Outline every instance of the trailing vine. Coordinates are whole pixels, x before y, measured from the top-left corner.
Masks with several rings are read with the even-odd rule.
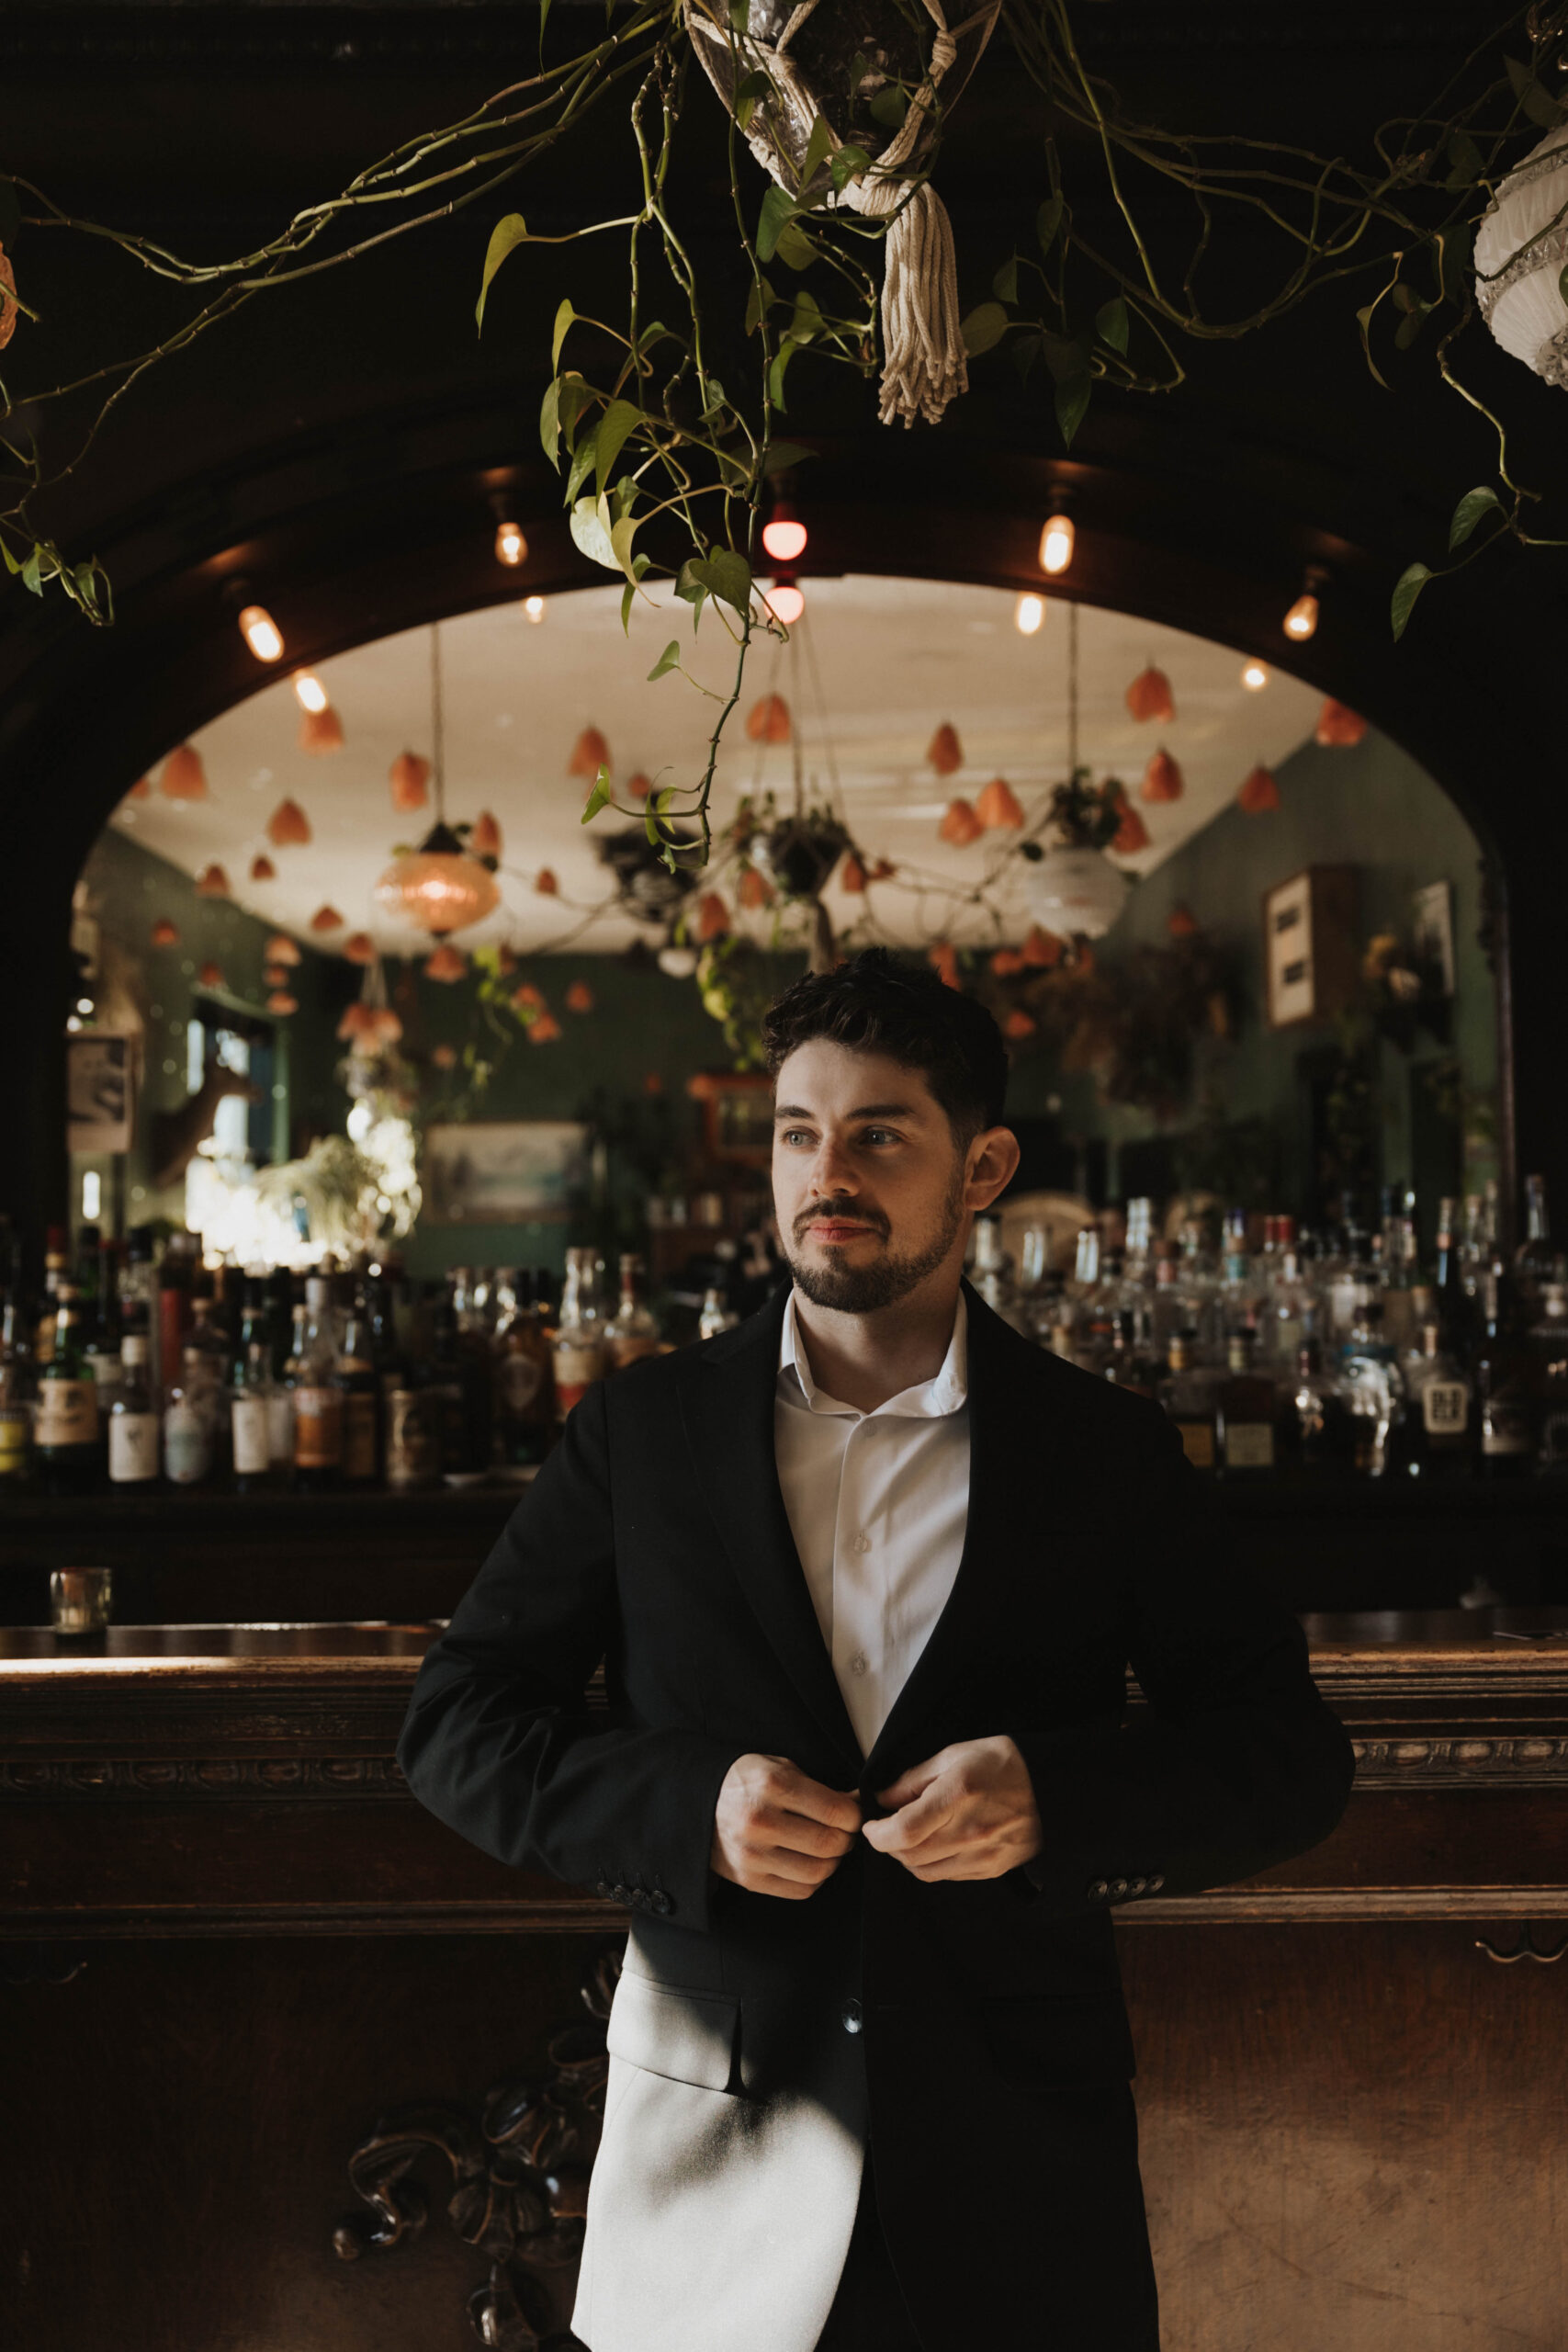
[[[628,257],[624,322],[558,310],[539,429],[582,552],[624,580],[623,618],[659,579],[691,610],[693,647],[671,639],[649,675],[679,678],[713,705],[701,773],[660,784],[632,814],[671,871],[708,862],[712,789],[755,639],[787,636],[753,570],[758,518],[771,477],[806,454],[776,434],[801,353],[870,377],[878,357],[877,250],[923,194],[944,123],[943,72],[954,47],[936,0],[865,0],[863,44],[817,102],[802,147],[785,134],[803,89],[751,31],[746,0],[636,0],[593,41],[564,60],[542,62],[550,8],[544,0],[540,68],[462,118],[401,143],[253,251],[196,263],[146,235],[82,218],[29,181],[0,173],[0,349],[15,339],[23,363],[39,313],[36,256],[63,234],[105,243],[197,303],[172,331],[58,383],[0,379],[0,550],[8,571],[36,595],[57,587],[93,624],[113,621],[112,585],[97,556],[61,548],[44,519],[49,494],[87,462],[129,390],[249,303],[497,198],[619,93],[637,164],[639,199],[632,211],[546,236],[514,210],[494,222],[479,278],[477,324],[497,271],[522,247],[623,233]],[[999,26],[1053,128],[1041,138],[1048,196],[962,327],[967,355],[1010,356],[1027,393],[1043,385],[1061,441],[1070,447],[1094,397],[1166,393],[1183,382],[1182,344],[1237,343],[1343,283],[1373,378],[1423,339],[1440,383],[1486,422],[1495,447],[1492,476],[1458,499],[1445,563],[1411,562],[1394,587],[1390,616],[1397,638],[1426,585],[1508,537],[1527,548],[1568,544],[1540,527],[1544,492],[1516,477],[1506,422],[1465,377],[1461,353],[1479,317],[1474,232],[1528,138],[1568,129],[1568,107],[1548,83],[1564,71],[1568,6],[1539,1],[1480,43],[1428,106],[1377,129],[1361,163],[1263,138],[1198,135],[1136,118],[1083,57],[1076,0],[1000,0]],[[688,86],[698,33],[705,73],[725,91],[727,181],[746,285],[747,381],[724,384],[712,367],[711,304],[671,193],[677,144],[714,129],[713,98]],[[1229,220],[1267,229],[1280,254],[1274,290],[1244,315],[1214,315],[1201,288]],[[1191,235],[1172,243],[1171,194],[1192,207]],[[601,771],[582,817],[617,805]],[[1085,226],[1104,198],[1117,233],[1097,238]],[[1523,251],[1561,233],[1567,200]],[[646,315],[656,275],[669,318]],[[776,174],[762,191],[746,146]],[[1072,182],[1063,149],[1076,133]]]

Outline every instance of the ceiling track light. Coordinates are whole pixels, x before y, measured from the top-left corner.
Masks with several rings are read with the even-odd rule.
[[[1319,591],[1325,585],[1328,576],[1326,568],[1309,564],[1303,573],[1302,592],[1284,616],[1281,625],[1284,634],[1296,643],[1305,643],[1315,634],[1319,619]]]

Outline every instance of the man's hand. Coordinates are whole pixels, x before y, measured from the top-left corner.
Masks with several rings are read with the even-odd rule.
[[[865,1822],[862,1834],[879,1850],[896,1858],[920,1881],[976,1881],[998,1877],[1035,1858],[1044,1842],[1032,1784],[1022,1757],[1010,1737],[998,1736],[953,1745],[907,1771],[878,1797],[892,1811],[887,1818]]]
[[[716,1874],[750,1891],[796,1901],[807,1898],[837,1868],[861,1825],[861,1808],[856,1794],[835,1792],[813,1781],[785,1758],[752,1753],[739,1757],[725,1777],[716,1805],[710,1864]]]

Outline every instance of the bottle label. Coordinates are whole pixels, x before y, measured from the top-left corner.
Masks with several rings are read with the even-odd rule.
[[[243,1392],[234,1395],[231,1401],[233,1468],[237,1476],[263,1476],[269,1471],[271,1461],[268,1401],[265,1396]]]
[[[26,1405],[9,1405],[0,1408],[0,1478],[21,1477],[28,1473],[32,1433],[31,1415]]]
[[[292,1464],[294,1453],[294,1408],[292,1392],[281,1387],[274,1391],[266,1400],[268,1455],[271,1466]]]
[[[414,1391],[394,1390],[389,1404],[387,1476],[389,1487],[398,1487],[433,1484],[440,1475],[441,1462],[439,1414],[432,1411],[425,1396]]]
[[[120,1381],[122,1371],[121,1360],[117,1354],[93,1354],[87,1359],[88,1368],[99,1392],[115,1388]]]
[[[1212,1470],[1214,1463],[1214,1430],[1208,1422],[1182,1422],[1178,1425],[1181,1443],[1190,1462],[1200,1470]]]
[[[377,1395],[350,1393],[344,1396],[343,1440],[343,1465],[344,1477],[359,1482],[374,1479],[377,1468]]]
[[[563,1419],[581,1398],[587,1388],[603,1376],[604,1367],[602,1348],[597,1340],[581,1343],[558,1340],[555,1354],[556,1382],[558,1411]]]
[[[1436,1437],[1461,1437],[1467,1431],[1470,1396],[1467,1385],[1462,1381],[1434,1378],[1427,1381],[1421,1390],[1422,1417],[1427,1434]]]
[[[537,1396],[543,1382],[543,1366],[536,1358],[521,1353],[507,1353],[501,1358],[497,1370],[498,1400],[502,1412],[509,1418],[522,1418]]]
[[[210,1430],[206,1419],[190,1405],[171,1406],[164,1419],[164,1473],[172,1484],[196,1484],[210,1474],[212,1452]]]
[[[1226,1426],[1224,1441],[1225,1464],[1230,1469],[1271,1469],[1274,1464],[1274,1431],[1268,1422],[1244,1422]]]
[[[39,1384],[36,1441],[39,1447],[87,1446],[96,1443],[98,1432],[97,1383],[89,1379],[46,1380]]]
[[[146,1483],[157,1477],[159,1465],[159,1423],[156,1412],[127,1412],[115,1413],[110,1419],[108,1440],[108,1476],[112,1483]]]
[[[343,1458],[343,1396],[336,1388],[321,1386],[299,1386],[293,1391],[294,1415],[294,1464],[298,1469],[338,1469]]]

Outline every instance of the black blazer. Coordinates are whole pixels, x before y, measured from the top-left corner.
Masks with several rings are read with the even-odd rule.
[[[1088,2325],[1100,2352],[1156,2344],[1126,2079],[1134,2068],[1109,1914],[1118,1904],[1235,1882],[1316,1844],[1340,1819],[1353,1774],[1349,1740],[1312,1684],[1302,1631],[1232,1559],[1230,1543],[1164,1413],[1021,1339],[966,1286],[972,1472],[967,1531],[953,1591],[868,1758],[861,1759],[795,1553],[773,1460],[774,1386],[785,1290],[739,1327],[591,1389],[417,1678],[398,1757],[415,1795],[463,1836],[504,1861],[611,1893],[632,1906],[634,1973],[736,2009],[730,2091],[752,2098],[844,2076],[847,2020],[876,2154],[884,2226],[936,2330]],[[805,1903],[752,1895],[712,1875],[708,1861],[716,1795],[732,1761],[747,1750],[785,1755],[818,1780],[863,1797],[951,1741],[1010,1734],[1032,1775],[1047,1842],[1034,1863],[997,1882],[925,1885],[864,1844]],[[937,2110],[957,2100],[966,2144],[985,2148],[987,2264],[978,2308],[974,2260],[931,2215]],[[1043,2303],[1038,2246],[1048,2212],[1063,2250]],[[610,1712],[590,1712],[583,1689],[603,1658]],[[1127,1719],[1129,1662],[1147,1703]]]

